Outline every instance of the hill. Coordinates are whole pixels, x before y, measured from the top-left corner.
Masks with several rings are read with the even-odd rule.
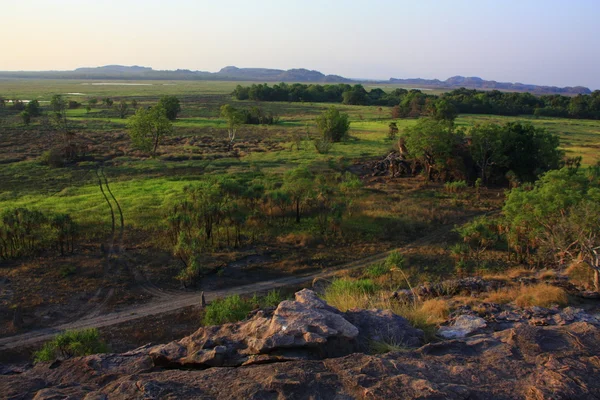
[[[389,82],[395,84],[418,85],[426,87],[445,89],[450,89],[462,87],[472,89],[479,89],[529,92],[539,94],[591,94],[591,89],[582,86],[570,87],[542,86],[530,84],[503,82],[499,82],[491,80],[485,80],[479,77],[472,77],[454,76],[442,81],[435,79],[406,79],[390,78]]]
[[[155,70],[150,67],[136,66],[107,65],[99,67],[86,67],[78,68],[72,71],[0,71],[0,79],[4,78],[23,79],[21,78],[38,79],[103,79],[154,80],[210,80],[233,81],[280,82],[350,83],[384,84],[388,83],[427,88],[440,89],[454,89],[462,87],[470,89],[497,90],[527,92],[538,94],[588,94],[592,91],[588,88],[579,86],[571,87],[541,86],[529,84],[490,81],[477,77],[454,76],[445,80],[413,78],[409,79],[390,78],[389,80],[374,80],[352,79],[336,75],[326,75],[318,71],[301,68],[287,70],[263,68],[240,68],[233,66],[227,66],[217,72],[195,71],[185,69],[169,70]]]

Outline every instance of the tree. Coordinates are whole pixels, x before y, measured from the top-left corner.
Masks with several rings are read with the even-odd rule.
[[[41,115],[41,108],[38,100],[31,100],[25,107],[25,111],[28,112],[31,117],[36,117]]]
[[[447,162],[451,157],[456,145],[460,142],[462,136],[460,132],[455,132],[453,123],[446,121],[440,121],[428,118],[420,118],[414,126],[405,129],[404,139],[408,152],[410,156],[421,161],[425,165],[427,176],[427,180],[432,180],[432,174],[435,169],[439,170],[445,167]]]
[[[477,125],[470,130],[470,140],[471,138],[470,151],[472,156],[480,171],[480,176],[483,183],[487,183],[494,168],[500,168],[508,165],[509,160],[506,151],[503,140],[503,134],[504,130],[501,126],[494,124],[487,124],[485,125]]]
[[[172,134],[173,130],[173,125],[166,116],[166,112],[163,107],[158,105],[149,109],[141,108],[136,111],[135,115],[131,117],[128,123],[129,134],[134,145],[136,147],[143,151],[150,152],[152,156],[156,156],[156,151],[163,137]]]
[[[114,103],[112,99],[108,98],[104,98],[102,101],[106,107],[111,107],[113,104]]]
[[[25,125],[29,125],[31,122],[31,114],[27,111],[25,110],[20,113],[22,120]]]
[[[294,169],[287,172],[284,177],[284,183],[282,188],[290,197],[295,207],[296,219],[296,223],[300,223],[301,209],[306,202],[310,197],[312,191],[314,178],[313,174],[305,167],[301,167]]]
[[[433,116],[434,119],[439,120],[454,121],[458,113],[456,107],[450,102],[444,99],[442,99],[435,102]]]
[[[600,176],[593,169],[587,173],[575,172],[567,168],[548,172],[539,179],[532,190],[514,189],[510,192],[503,210],[509,230],[509,241],[518,254],[523,247],[530,258],[535,250],[539,261],[554,262],[562,267],[569,262],[578,260],[582,261],[594,270],[594,283],[596,290],[600,290]]]
[[[116,108],[118,112],[121,119],[122,119],[126,118],[129,107],[129,106],[125,100],[122,100]]]
[[[174,96],[170,96],[166,95],[161,98],[158,103],[161,106],[165,109],[167,118],[172,121],[176,120],[178,114],[181,110],[180,102],[178,98]]]
[[[390,140],[394,140],[396,137],[399,131],[398,127],[396,122],[390,122],[388,126],[389,128],[388,133],[388,137]]]
[[[336,107],[332,106],[326,111],[319,115],[316,120],[317,126],[322,134],[324,139],[334,142],[340,142],[347,134],[349,129],[350,123],[348,114],[344,113],[340,113]]]
[[[227,122],[227,127],[229,143],[229,150],[231,150],[235,139],[238,128],[243,124],[244,120],[244,115],[240,111],[228,104],[226,104],[221,106],[220,110],[221,116],[225,118]]]

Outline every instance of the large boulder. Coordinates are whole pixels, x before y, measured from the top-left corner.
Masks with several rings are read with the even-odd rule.
[[[345,355],[357,350],[358,328],[345,319],[339,311],[329,306],[312,291],[304,289],[296,294],[296,301],[282,301],[272,314],[257,312],[251,319],[240,322],[201,328],[193,334],[181,340],[154,348],[149,352],[156,365],[171,366],[183,366],[199,368],[221,366],[235,366],[274,361],[301,359],[315,359]]]
[[[370,310],[354,309],[344,313],[345,318],[358,328],[359,332],[358,340],[362,351],[368,350],[371,342],[384,342],[400,346],[409,347],[417,347],[424,343],[424,332],[419,329],[413,328],[406,319],[395,314],[388,310],[382,310],[374,309]]]

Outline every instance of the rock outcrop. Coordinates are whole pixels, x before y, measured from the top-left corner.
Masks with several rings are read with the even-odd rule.
[[[215,327],[202,328],[187,338],[163,346],[143,347],[127,353],[93,355],[52,363],[41,363],[29,369],[4,369],[0,379],[0,397],[10,399],[317,399],[579,399],[600,398],[600,325],[594,317],[580,310],[570,309],[555,312],[566,324],[534,325],[519,320],[511,327],[493,332],[486,318],[487,327],[471,332],[472,336],[442,341],[383,355],[354,353],[338,357],[329,355],[353,351],[370,340],[396,340],[408,344],[417,344],[422,333],[411,329],[404,320],[385,311],[354,310],[344,314],[328,306],[311,292],[305,290],[296,294],[296,300],[283,302],[272,312],[259,312],[246,321]],[[455,327],[478,318],[463,310],[452,322]],[[529,310],[538,314],[544,314],[539,310]]]

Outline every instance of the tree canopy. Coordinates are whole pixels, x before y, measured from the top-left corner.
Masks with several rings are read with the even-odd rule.
[[[317,127],[325,139],[334,142],[340,142],[346,135],[350,126],[349,116],[345,113],[341,113],[337,108],[332,106],[326,111],[320,114],[316,119]]]
[[[143,151],[151,153],[152,156],[156,155],[157,148],[164,136],[170,135],[173,131],[173,125],[167,117],[165,109],[161,105],[157,105],[149,109],[141,108],[137,110],[135,114],[129,119],[128,124],[129,134],[135,147]]]
[[[164,108],[167,118],[171,121],[175,121],[178,115],[181,110],[180,102],[178,98],[174,96],[165,95],[159,100],[158,105]]]

